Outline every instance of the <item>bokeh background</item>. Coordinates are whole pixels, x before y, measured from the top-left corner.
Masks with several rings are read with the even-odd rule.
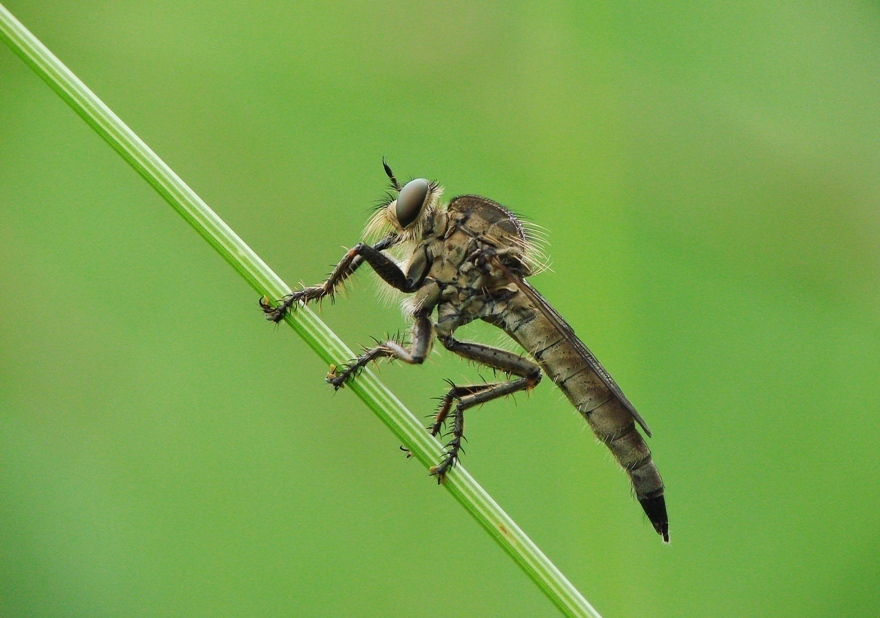
[[[442,181],[450,195],[479,192],[548,228],[553,269],[533,280],[617,378],[654,430],[651,447],[668,488],[672,543],[662,547],[609,455],[553,386],[469,414],[466,465],[602,614],[609,616],[875,616],[880,614],[880,284],[880,10],[874,2],[611,3],[440,3],[34,2],[10,0],[4,3],[197,191],[290,284],[319,282],[358,234],[384,189],[383,154],[401,177],[425,176]],[[292,332],[263,322],[253,292],[138,176],[7,48],[0,46],[0,613],[4,616],[236,615],[367,616],[553,616],[557,610],[415,461],[405,461],[394,438],[352,394],[325,386],[325,367]],[[345,301],[323,307],[323,318],[352,346],[406,325],[398,310],[379,303],[368,276],[361,276]],[[448,378],[473,381],[478,370],[439,352],[423,367],[384,366],[380,375],[414,412],[427,415]],[[473,327],[467,336],[496,342],[492,331]]]

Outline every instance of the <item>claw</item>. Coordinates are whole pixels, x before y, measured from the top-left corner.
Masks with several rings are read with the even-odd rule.
[[[334,390],[338,390],[344,387],[345,379],[340,379],[340,376],[336,376],[332,377],[328,375],[325,381],[333,386]]]
[[[330,369],[325,379],[325,381],[333,386],[336,391],[343,387],[345,383],[353,374],[349,365],[338,366],[331,364]]]
[[[278,323],[285,317],[290,308],[288,301],[292,296],[292,294],[279,301],[279,305],[273,307],[270,300],[267,296],[263,296],[257,301],[264,313],[264,317],[268,320]]]
[[[429,468],[430,475],[438,477],[438,484],[445,483],[448,470],[454,466],[455,459],[453,459],[451,463],[447,458],[440,464]]]
[[[430,476],[436,476],[437,478],[438,485],[445,483],[446,476],[445,475],[445,470],[441,470],[442,466],[432,466],[429,470]]]

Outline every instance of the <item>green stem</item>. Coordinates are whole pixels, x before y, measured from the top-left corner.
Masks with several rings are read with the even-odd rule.
[[[290,291],[283,281],[139,138],[93,93],[4,7],[0,4],[0,37],[17,54],[100,135],[259,293],[275,299]],[[448,475],[444,486],[565,614],[573,616],[599,616],[577,590],[467,472],[458,465]],[[420,423],[370,371],[365,371],[350,387],[424,466],[431,467],[442,449],[441,444],[427,433]],[[308,308],[302,307],[285,320],[325,362],[338,364],[355,356],[341,340]]]

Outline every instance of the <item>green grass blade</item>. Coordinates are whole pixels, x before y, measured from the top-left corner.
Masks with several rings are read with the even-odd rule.
[[[278,298],[289,292],[289,288],[207,205],[94,94],[18,21],[0,4],[0,37],[17,54],[102,137],[260,294]],[[449,473],[444,486],[565,614],[573,616],[595,616],[599,615],[577,590],[467,472],[463,467],[458,466]],[[350,387],[426,468],[433,465],[442,448],[437,440],[428,435],[420,423],[370,371],[365,371]],[[340,364],[355,355],[309,308],[301,308],[286,321],[325,362]],[[261,318],[255,305],[255,319]]]

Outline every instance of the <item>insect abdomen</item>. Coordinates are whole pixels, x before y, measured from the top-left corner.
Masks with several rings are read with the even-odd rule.
[[[636,496],[658,533],[668,542],[668,523],[665,505],[663,482],[653,462],[650,449],[636,427],[633,416],[590,366],[581,353],[540,313],[536,311],[530,315],[526,312],[521,312],[507,324],[508,333],[532,354],[546,373],[586,419],[595,435],[608,447],[618,462],[629,474]]]

